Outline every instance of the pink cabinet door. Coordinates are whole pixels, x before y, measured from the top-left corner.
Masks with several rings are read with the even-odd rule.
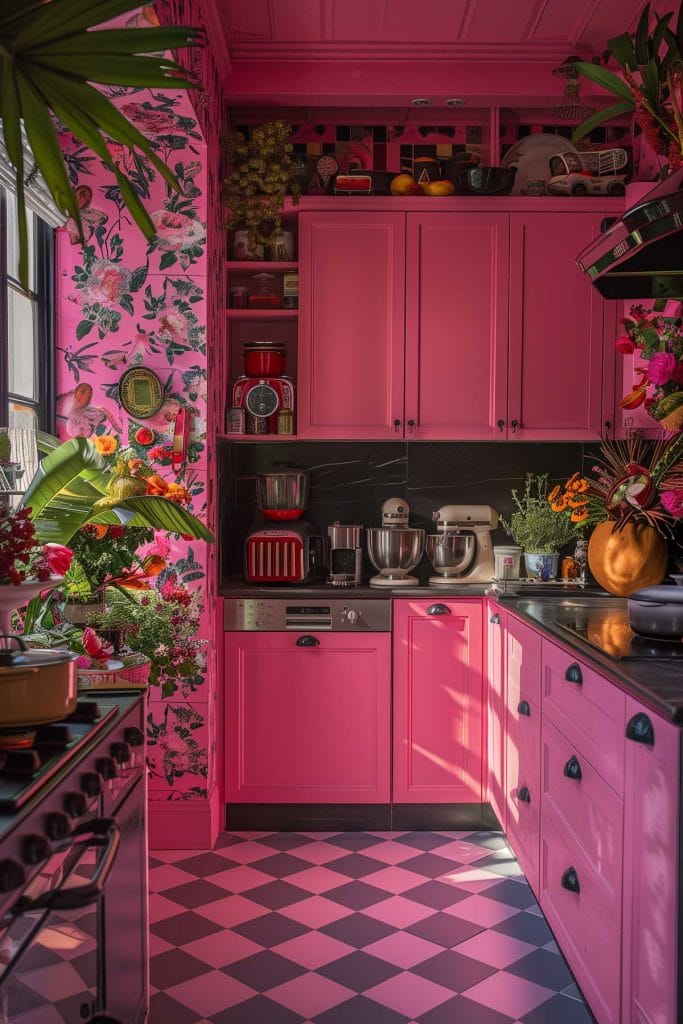
[[[506,815],[506,829],[510,845],[534,893],[539,894],[539,828],[541,799],[540,770],[540,748],[541,718],[539,706],[522,690],[519,699],[513,696],[513,690],[508,689],[508,702],[506,718],[506,762],[505,769],[507,810]]]
[[[300,633],[232,633],[226,635],[226,800],[251,803],[388,803],[390,798],[391,645],[389,633],[316,635],[316,646],[299,646]]]
[[[299,219],[300,291],[297,435],[309,438],[393,438],[403,434],[404,317],[405,261],[405,218],[403,214],[350,212],[302,213]]]
[[[680,729],[644,708],[632,698],[627,698],[624,853],[623,1024],[665,1024],[679,1019],[681,993],[677,991],[677,971],[679,952],[677,927],[679,852]]]
[[[600,232],[602,213],[512,213],[511,218],[510,259],[510,357],[508,409],[509,437],[523,440],[588,440],[597,438],[604,429],[603,386],[607,387],[609,405],[613,391],[614,337],[602,341],[604,302],[575,264],[575,255]]]
[[[483,663],[482,606],[480,601],[439,600],[437,595],[428,600],[398,600],[394,602],[394,766],[393,794],[395,803],[482,803],[482,713]]]
[[[482,213],[408,214],[406,281],[406,436],[418,439],[487,439],[503,436],[505,430],[508,294],[508,214]]]
[[[503,829],[505,829],[506,812],[505,791],[505,696],[504,657],[506,613],[496,604],[488,601],[485,611],[487,617],[486,628],[486,658],[487,714],[486,730],[487,736],[487,759],[488,799]]]

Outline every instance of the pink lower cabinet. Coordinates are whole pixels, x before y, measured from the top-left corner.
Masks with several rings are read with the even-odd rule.
[[[502,829],[506,826],[505,776],[505,634],[506,612],[491,602],[483,607],[487,618],[486,627],[487,755],[488,799]]]
[[[623,989],[622,1024],[668,1024],[680,1019],[680,996],[677,983],[680,950],[678,940],[679,876],[680,754],[681,730],[628,697],[626,702],[624,872]]]
[[[483,657],[482,601],[440,600],[436,595],[428,600],[398,600],[394,602],[394,767],[393,790],[394,804],[482,804]]]
[[[391,643],[389,633],[319,634],[306,639],[300,634],[258,632],[226,634],[226,743],[227,801],[243,803],[388,804],[390,799]]]

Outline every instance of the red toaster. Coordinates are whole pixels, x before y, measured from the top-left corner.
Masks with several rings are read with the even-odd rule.
[[[326,538],[316,532],[312,525],[299,521],[284,528],[256,527],[248,535],[245,546],[244,574],[248,583],[281,583],[288,584],[307,583],[321,578],[325,573],[327,542]]]

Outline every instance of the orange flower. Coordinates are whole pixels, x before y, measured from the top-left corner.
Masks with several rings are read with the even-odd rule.
[[[166,495],[170,485],[161,477],[157,474],[153,474],[146,478],[147,488],[147,493],[153,495]]]
[[[111,435],[103,435],[93,438],[93,444],[98,452],[103,455],[111,455],[117,450],[119,442],[115,436]]]
[[[166,496],[173,501],[180,504],[188,504],[191,500],[191,495],[188,489],[182,485],[175,483],[171,483],[167,485]]]
[[[627,395],[620,400],[620,405],[622,408],[630,410],[639,407],[645,400],[647,389],[646,385],[638,385]]]
[[[555,512],[560,512],[564,511],[567,507],[567,496],[565,492],[558,497],[554,500],[550,501],[551,509]],[[556,489],[559,491],[559,488]]]
[[[586,521],[589,516],[589,509],[585,506],[579,509],[575,509],[571,514],[570,518],[571,522],[576,523],[581,523]]]
[[[588,504],[588,498],[575,495],[571,495],[568,499],[568,503],[569,507],[573,509],[580,508]]]
[[[565,486],[565,490],[573,491],[577,483],[581,478],[581,474],[577,471],[570,477]]]
[[[551,491],[548,495],[548,501],[551,503],[557,499],[560,493],[561,489],[559,485],[556,485]]]

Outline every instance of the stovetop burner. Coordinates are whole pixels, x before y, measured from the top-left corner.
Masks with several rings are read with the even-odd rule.
[[[3,735],[0,731],[0,813],[15,813],[28,802],[42,785],[75,756],[86,741],[90,740],[117,712],[117,706],[88,700],[79,700],[75,712],[65,721],[37,727],[29,746],[2,748]],[[17,731],[7,730],[5,735],[11,740],[11,733]]]
[[[641,637],[631,630],[626,609],[608,608],[600,606],[593,606],[575,610],[554,620],[556,625],[603,653],[616,660],[625,661],[683,661],[683,642],[672,641]]]

